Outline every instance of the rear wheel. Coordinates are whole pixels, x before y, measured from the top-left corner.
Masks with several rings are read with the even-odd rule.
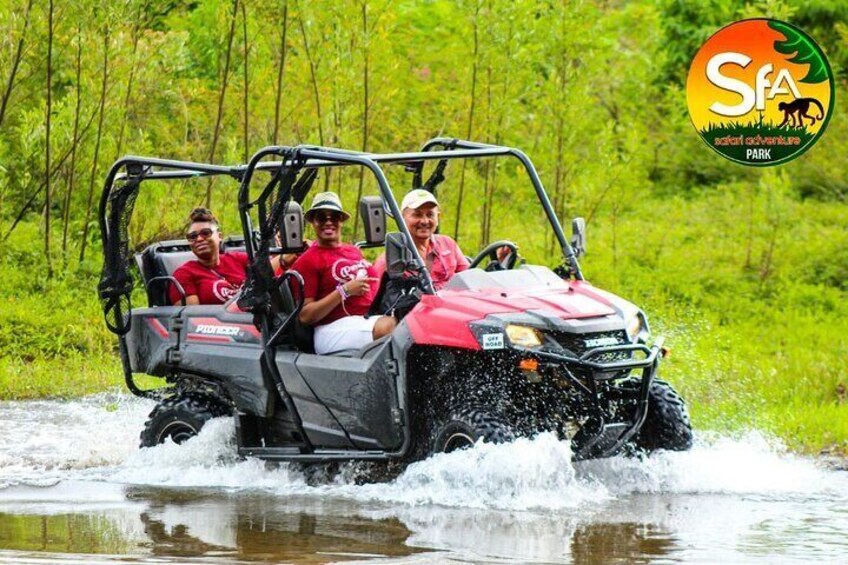
[[[197,435],[206,422],[216,417],[232,415],[231,409],[220,400],[207,396],[194,393],[178,393],[160,401],[150,414],[140,437],[141,441],[141,447],[150,447],[163,443],[170,437],[174,443],[180,444]]]
[[[662,449],[676,451],[686,451],[692,447],[693,437],[689,414],[684,401],[678,393],[667,383],[657,379],[651,385],[648,398],[648,412],[644,423],[635,439],[636,446],[648,452]]]
[[[499,415],[483,408],[473,407],[467,407],[452,411],[447,419],[436,431],[433,444],[433,452],[442,452],[446,453],[471,447],[480,439],[486,442],[495,443],[504,443],[513,440],[516,436],[512,427]]]

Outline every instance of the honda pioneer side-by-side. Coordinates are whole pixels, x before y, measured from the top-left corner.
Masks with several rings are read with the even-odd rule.
[[[417,152],[377,154],[310,146],[263,148],[246,165],[226,166],[138,157],[122,157],[110,170],[100,202],[99,216],[105,260],[99,291],[108,326],[118,337],[125,380],[131,392],[157,401],[141,434],[141,446],[153,446],[169,439],[179,443],[197,434],[207,420],[223,416],[234,417],[238,454],[267,460],[300,462],[383,461],[403,464],[484,441],[500,442],[550,431],[571,444],[575,459],[600,458],[624,452],[689,449],[693,436],[684,400],[656,374],[664,351],[660,338],[651,343],[647,318],[637,306],[585,282],[577,257],[585,246],[584,222],[573,221],[573,240],[568,241],[531,160],[518,149],[437,137]],[[366,239],[356,245],[385,249],[387,268],[371,313],[393,313],[400,320],[394,332],[359,349],[314,354],[311,329],[297,320],[303,301],[303,281],[295,270],[276,276],[270,262],[272,255],[304,250],[302,206],[321,170],[353,167],[372,175],[378,194],[363,196],[358,204]],[[550,261],[554,269],[518,261],[517,244],[507,240],[491,242],[438,292],[404,222],[385,172],[398,166],[413,174],[412,186],[436,192],[448,162],[491,158],[516,159],[542,212],[562,254]],[[241,294],[222,305],[171,305],[169,285],[182,292],[172,272],[193,256],[185,240],[161,241],[136,254],[127,233],[135,201],[147,181],[176,181],[205,176],[229,177],[237,190],[242,236],[227,238],[222,247],[245,250],[250,264]],[[137,387],[134,374],[162,377],[168,386],[150,391]],[[146,290],[148,306],[133,308],[129,297],[139,276]],[[505,246],[510,250],[505,259],[496,255]]]

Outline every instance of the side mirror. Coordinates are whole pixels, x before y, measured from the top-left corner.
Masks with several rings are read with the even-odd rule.
[[[572,219],[572,232],[571,245],[574,250],[576,256],[579,258],[585,255],[586,251],[586,223],[584,218],[580,217]]]
[[[281,240],[280,244],[283,253],[300,252],[304,247],[303,234],[304,221],[302,207],[296,201],[291,201],[286,204],[285,211],[281,218],[278,228]]]
[[[386,270],[390,278],[400,278],[406,272],[413,262],[413,256],[406,238],[402,232],[393,232],[386,235],[385,241],[386,249]]]
[[[378,196],[363,196],[360,201],[360,215],[363,221],[365,232],[365,243],[369,246],[382,245],[386,238],[386,216],[382,198]]]

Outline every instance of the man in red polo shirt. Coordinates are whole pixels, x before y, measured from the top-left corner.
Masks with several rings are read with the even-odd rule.
[[[439,223],[439,205],[434,195],[425,189],[414,189],[403,198],[401,205],[402,215],[420,255],[425,262],[436,291],[442,289],[454,274],[468,269],[469,263],[456,242],[448,236],[434,233]],[[385,254],[381,254],[375,262],[374,268],[379,278],[386,270]]]

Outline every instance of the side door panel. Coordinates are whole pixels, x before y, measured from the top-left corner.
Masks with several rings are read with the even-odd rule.
[[[402,428],[396,419],[398,405],[396,377],[389,370],[387,362],[391,359],[391,341],[383,341],[367,351],[362,357],[343,357],[339,356],[302,354],[297,357],[296,366],[299,373],[318,399],[322,401],[348,434],[356,447],[365,450],[391,450],[399,448],[403,440]]]
[[[299,371],[296,363],[303,354],[289,351],[279,351],[276,355],[276,363],[286,389],[292,398],[302,421],[305,433],[312,444],[316,447],[346,449],[357,449],[349,440],[345,432],[329,409],[322,403],[318,399]]]

